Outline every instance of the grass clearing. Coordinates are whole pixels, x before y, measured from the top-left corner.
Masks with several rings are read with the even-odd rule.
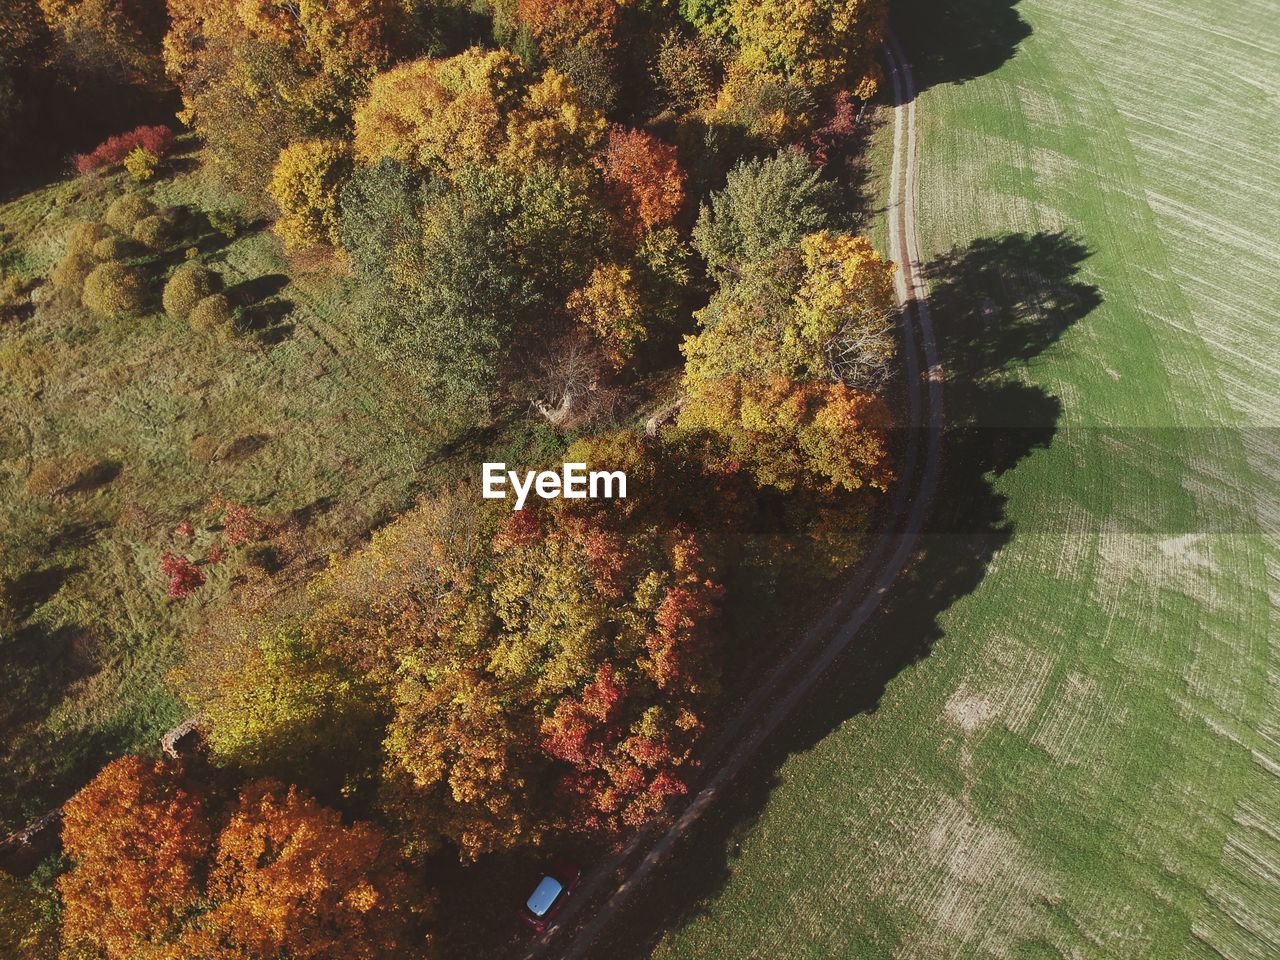
[[[949,432],[939,510],[918,561],[869,637],[831,676],[783,741],[772,747],[623,920],[601,952],[677,957],[1273,957],[1280,948],[1280,748],[1277,632],[1277,329],[1276,127],[1270,81],[1280,49],[1274,16],[1260,1],[1191,9],[1171,2],[985,3],[956,12],[919,0],[897,14],[921,92],[921,222],[948,378]]]

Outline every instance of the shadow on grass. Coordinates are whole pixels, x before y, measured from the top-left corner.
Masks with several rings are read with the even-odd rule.
[[[242,307],[240,323],[244,332],[250,334],[263,345],[270,346],[282,342],[292,334],[294,326],[288,319],[294,307],[293,301],[278,295],[290,283],[290,278],[283,274],[268,274],[239,282],[226,288],[225,293],[233,305]]]
[[[294,306],[293,302],[284,298],[274,297],[245,307],[242,316],[243,331],[252,335],[263,345],[272,346],[282,342],[292,335],[295,326],[288,318],[292,312]]]
[[[870,220],[882,211],[873,192],[878,193],[878,185],[873,183],[868,162],[870,156],[869,143],[882,126],[887,122],[887,113],[867,109],[857,125],[856,131],[834,150],[827,166],[828,171],[840,185],[838,196],[842,204],[834,213],[838,227],[849,232],[862,233],[868,228]]]
[[[703,912],[724,887],[741,838],[755,826],[779,781],[778,771],[790,755],[807,751],[852,717],[876,711],[888,683],[908,666],[925,658],[944,633],[941,615],[980,584],[994,555],[1013,535],[1004,497],[991,480],[1054,438],[1061,411],[1060,400],[1018,378],[1016,367],[1041,353],[1102,301],[1096,288],[1077,280],[1077,270],[1089,251],[1063,233],[1009,234],[982,240],[937,259],[926,268],[933,287],[932,306],[946,372],[943,470],[931,520],[881,608],[807,696],[805,704],[773,735],[609,927],[591,954],[623,960],[648,956],[665,932],[678,930]]]
[[[1031,28],[1016,10],[1018,0],[902,0],[893,7],[892,23],[909,54],[917,87],[921,92],[935,85],[962,83],[989,74],[1014,57],[1021,41],[1031,35]]]
[[[277,295],[289,284],[290,278],[284,274],[268,274],[245,280],[227,287],[225,293],[234,305],[249,306]]]

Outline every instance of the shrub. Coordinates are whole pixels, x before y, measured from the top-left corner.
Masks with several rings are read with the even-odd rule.
[[[208,512],[221,515],[224,536],[229,547],[235,547],[265,539],[273,534],[273,525],[260,517],[252,506],[236,504],[232,501],[216,497],[211,500]]]
[[[113,261],[96,266],[84,280],[82,302],[85,307],[100,316],[109,317],[124,316],[141,312],[145,305],[145,285],[139,272],[118,262]]]
[[[92,251],[95,258],[103,262],[128,258],[134,251],[133,244],[125,238],[117,236],[108,236],[98,241],[93,247]]]
[[[105,217],[106,223],[113,227],[122,234],[130,235],[136,224],[141,220],[156,213],[156,206],[142,194],[128,193],[116,199],[109,207]]]
[[[90,253],[99,242],[109,236],[110,232],[105,224],[98,222],[85,222],[75,224],[68,236],[67,247],[67,253]]]
[[[215,210],[207,212],[206,216],[211,227],[228,240],[234,240],[244,228],[241,218],[234,211]]]
[[[284,149],[273,172],[269,191],[281,214],[274,228],[290,251],[321,244],[336,244],[338,240],[338,194],[351,169],[349,148],[341,140],[312,140],[293,144]]]
[[[193,309],[199,302],[215,293],[217,288],[217,276],[202,265],[190,263],[176,269],[163,289],[162,301],[165,312],[174,319],[185,321]]]
[[[206,332],[213,332],[225,338],[235,333],[234,313],[229,300],[225,294],[217,293],[202,298],[189,312],[187,319],[190,326],[194,329]]]
[[[172,150],[174,139],[173,130],[163,125],[138,127],[126,133],[110,137],[88,154],[77,155],[74,160],[77,171],[82,175],[126,160],[135,151],[140,149],[148,153],[158,161]]]
[[[150,180],[154,177],[160,162],[159,157],[140,146],[135,148],[124,158],[124,168],[136,182],[144,182]]]
[[[168,595],[175,599],[184,599],[205,583],[206,579],[199,567],[187,558],[165,550],[160,557],[160,571],[168,580]]]
[[[51,281],[56,290],[69,293],[78,299],[81,295],[86,279],[98,264],[91,252],[69,252],[51,273]]]
[[[174,217],[167,213],[156,213],[142,218],[136,222],[131,232],[132,238],[153,251],[163,250],[172,244],[176,238],[177,231]]]

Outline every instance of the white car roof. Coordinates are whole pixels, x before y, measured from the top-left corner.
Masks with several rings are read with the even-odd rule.
[[[545,915],[563,890],[563,885],[552,876],[544,876],[528,899],[526,906],[535,916],[540,917]]]

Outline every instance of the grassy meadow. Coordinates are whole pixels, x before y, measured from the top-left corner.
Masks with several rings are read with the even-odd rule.
[[[1274,82],[1280,37],[1273,9],[1258,0],[1192,7],[1169,0],[946,4],[911,0],[894,11],[920,90],[921,229],[947,377],[948,434],[937,511],[920,553],[879,618],[795,720],[617,922],[604,952],[674,958],[1065,958],[1274,957],[1280,949],[1280,675],[1277,510],[1280,219]]]

